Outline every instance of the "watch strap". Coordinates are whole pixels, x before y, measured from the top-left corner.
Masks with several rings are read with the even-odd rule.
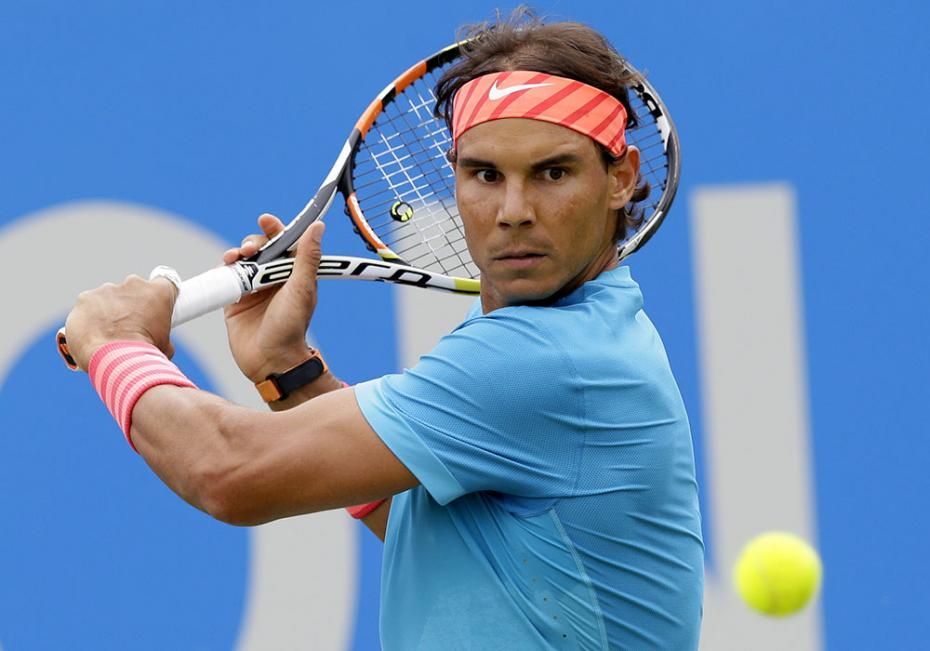
[[[302,362],[280,373],[272,373],[263,381],[256,383],[256,387],[263,400],[268,403],[286,399],[290,394],[298,389],[311,383],[327,372],[328,367],[318,350],[310,349],[310,357]]]

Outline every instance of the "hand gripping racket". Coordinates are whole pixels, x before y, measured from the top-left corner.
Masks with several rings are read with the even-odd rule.
[[[456,206],[454,171],[446,155],[453,142],[444,122],[433,115],[435,100],[433,89],[443,71],[460,57],[461,42],[443,49],[403,72],[370,103],[355,125],[326,178],[313,197],[284,230],[248,259],[210,270],[182,282],[171,322],[174,327],[239,300],[241,296],[284,282],[291,274],[294,259],[287,257],[308,225],[324,216],[339,191],[355,231],[378,258],[323,256],[318,277],[375,280],[468,294],[479,293],[479,272],[467,250],[462,223]],[[629,90],[635,124],[628,128],[627,141],[641,150],[641,175],[652,187],[641,226],[619,244],[618,253],[621,260],[641,247],[660,226],[675,196],[680,171],[678,137],[666,109],[655,90],[643,80]],[[70,368],[77,368],[68,348],[63,328],[57,334],[58,350]]]

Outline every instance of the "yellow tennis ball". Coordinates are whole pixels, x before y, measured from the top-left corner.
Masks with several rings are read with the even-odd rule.
[[[822,572],[821,561],[816,551],[802,539],[792,534],[781,532],[769,532],[760,535],[749,542],[742,551],[734,567],[733,577],[736,589],[744,601],[755,610],[768,615],[781,616],[793,614],[803,608],[819,588]]]

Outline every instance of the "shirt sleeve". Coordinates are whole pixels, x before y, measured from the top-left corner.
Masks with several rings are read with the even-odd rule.
[[[542,324],[525,312],[534,308],[506,308],[468,320],[441,342],[412,369],[355,386],[359,407],[375,432],[438,502],[445,504],[469,492],[495,491],[518,496],[554,498],[570,495],[575,485],[576,470],[585,435],[584,402],[569,356],[556,345]]]

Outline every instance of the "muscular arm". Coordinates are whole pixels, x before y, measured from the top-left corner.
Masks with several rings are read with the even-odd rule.
[[[342,389],[342,384],[330,371],[316,381],[292,393],[287,399],[269,403],[269,407],[276,412],[289,410],[325,393]],[[386,534],[386,529],[391,503],[390,498],[367,516],[361,518],[361,522],[375,535],[383,542]]]
[[[241,525],[262,523],[282,517],[369,502],[408,489],[418,482],[372,431],[359,409],[351,389],[341,389],[336,378],[328,373],[277,407],[284,410],[276,413],[257,412],[231,404],[209,393],[170,385],[159,385],[143,393],[132,413],[132,438],[138,450],[157,474],[184,499],[221,520]],[[253,381],[300,362],[306,355],[305,334],[316,303],[316,271],[321,255],[322,223],[317,222],[301,236],[291,277],[277,290],[246,297],[226,310],[230,347],[242,372]],[[94,352],[109,342],[138,341],[150,343],[171,356],[170,322],[177,289],[165,278],[150,282],[131,276],[119,285],[108,284],[81,294],[66,323],[71,351],[80,368],[87,369]],[[223,255],[226,263],[255,252],[260,242],[252,241]],[[284,227],[278,219],[266,215],[259,221],[268,237]],[[383,537],[383,526],[374,532]]]
[[[394,456],[368,424],[357,405],[352,388],[328,392],[285,411],[276,413],[258,412],[236,406],[206,392],[164,385],[148,390],[138,402],[133,413],[132,437],[137,449],[160,478],[189,503],[226,522],[239,525],[252,525],[303,513],[308,513],[363,503],[390,496],[417,485],[417,479]],[[369,517],[384,519],[380,508]],[[383,538],[383,522],[376,534]]]
[[[269,372],[277,372],[294,366],[306,359],[305,334],[315,300],[315,292],[306,293],[306,289],[316,286],[312,268],[304,279],[291,276],[298,283],[275,296],[272,292],[243,298],[238,304],[227,308],[226,313],[231,349],[242,371],[254,382],[264,379]],[[258,221],[263,233],[250,235],[245,238],[241,247],[228,250],[224,255],[223,262],[229,264],[252,254],[270,238],[279,233],[285,227],[280,220],[270,215],[262,215]],[[317,380],[293,393],[287,399],[269,404],[273,411],[289,410],[323,394],[341,389],[342,383],[328,372]],[[380,538],[384,539],[386,516],[389,506],[389,501],[361,520]],[[314,262],[309,267],[316,265],[316,247],[312,245]]]

